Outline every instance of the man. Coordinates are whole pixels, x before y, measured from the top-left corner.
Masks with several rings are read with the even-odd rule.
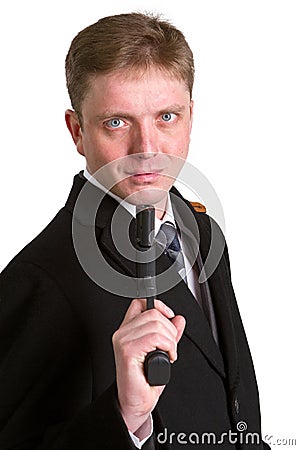
[[[47,228],[13,259],[1,274],[1,296],[0,449],[40,449],[71,450],[155,448],[168,449],[220,446],[224,448],[261,449],[259,401],[252,361],[232,289],[228,256],[226,246],[208,280],[198,280],[213,243],[215,224],[204,212],[200,204],[192,205],[172,186],[187,156],[192,125],[193,109],[192,93],[194,70],[192,53],[181,32],[160,18],[135,13],[104,18],[79,33],[72,42],[66,61],[67,84],[73,110],[66,110],[66,122],[78,151],[86,160],[86,170],[76,176],[67,202]],[[136,262],[127,254],[119,251],[120,242],[129,240],[134,249],[136,228],[136,205],[154,204],[156,219],[156,240],[163,250],[157,260],[158,294],[154,309],[146,310],[146,299],[131,295],[136,278]],[[150,386],[145,376],[144,365],[146,354],[158,348],[168,353],[172,366],[171,380],[167,386]],[[171,262],[170,249],[176,254],[175,263]],[[170,229],[174,236],[166,246]]]

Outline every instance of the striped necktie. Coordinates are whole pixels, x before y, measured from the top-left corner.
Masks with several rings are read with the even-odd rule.
[[[179,242],[177,230],[171,222],[166,221],[162,224],[158,233],[157,232],[156,241],[165,248],[164,252],[172,262],[174,265],[174,267],[181,277],[186,283],[186,269],[185,269],[183,253]]]

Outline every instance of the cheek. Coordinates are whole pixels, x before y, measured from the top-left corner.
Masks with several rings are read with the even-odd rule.
[[[85,152],[86,157],[95,161],[96,162],[101,163],[101,165],[108,163],[111,159],[111,153],[109,150],[109,146],[105,145],[105,143],[97,135],[91,134],[87,134],[83,140],[83,144]]]
[[[176,155],[180,157],[185,159],[188,153],[189,146],[190,142],[190,131],[185,128],[181,133],[178,138],[176,147],[177,149]]]

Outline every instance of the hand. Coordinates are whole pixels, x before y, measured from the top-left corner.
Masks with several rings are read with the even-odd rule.
[[[185,319],[181,316],[175,316],[172,310],[159,300],[155,300],[155,309],[146,310],[146,299],[134,299],[129,307],[122,323],[118,330],[113,334],[113,343],[116,366],[118,396],[121,412],[128,429],[133,433],[145,423],[163,391],[166,386],[149,386],[144,374],[144,360],[148,353],[158,348],[169,353],[171,363],[177,360],[177,345],[183,333],[185,326]]]

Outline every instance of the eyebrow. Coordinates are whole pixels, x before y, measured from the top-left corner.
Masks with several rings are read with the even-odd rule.
[[[96,116],[96,120],[100,122],[101,121],[108,118],[122,118],[120,117],[127,119],[131,118],[131,116],[124,112],[120,111],[106,111],[101,114],[97,114]]]
[[[124,111],[119,110],[107,110],[102,113],[96,115],[96,120],[99,121],[109,118],[118,118],[131,119],[134,117],[133,116]],[[157,112],[158,115],[162,114],[166,112],[171,112],[179,114],[184,112],[186,108],[185,106],[177,104],[171,104],[173,105],[169,105],[162,109]]]
[[[159,113],[168,112],[178,113],[178,114],[183,112],[187,109],[186,108],[184,105],[174,104],[173,105],[169,105],[168,107],[162,109]]]

